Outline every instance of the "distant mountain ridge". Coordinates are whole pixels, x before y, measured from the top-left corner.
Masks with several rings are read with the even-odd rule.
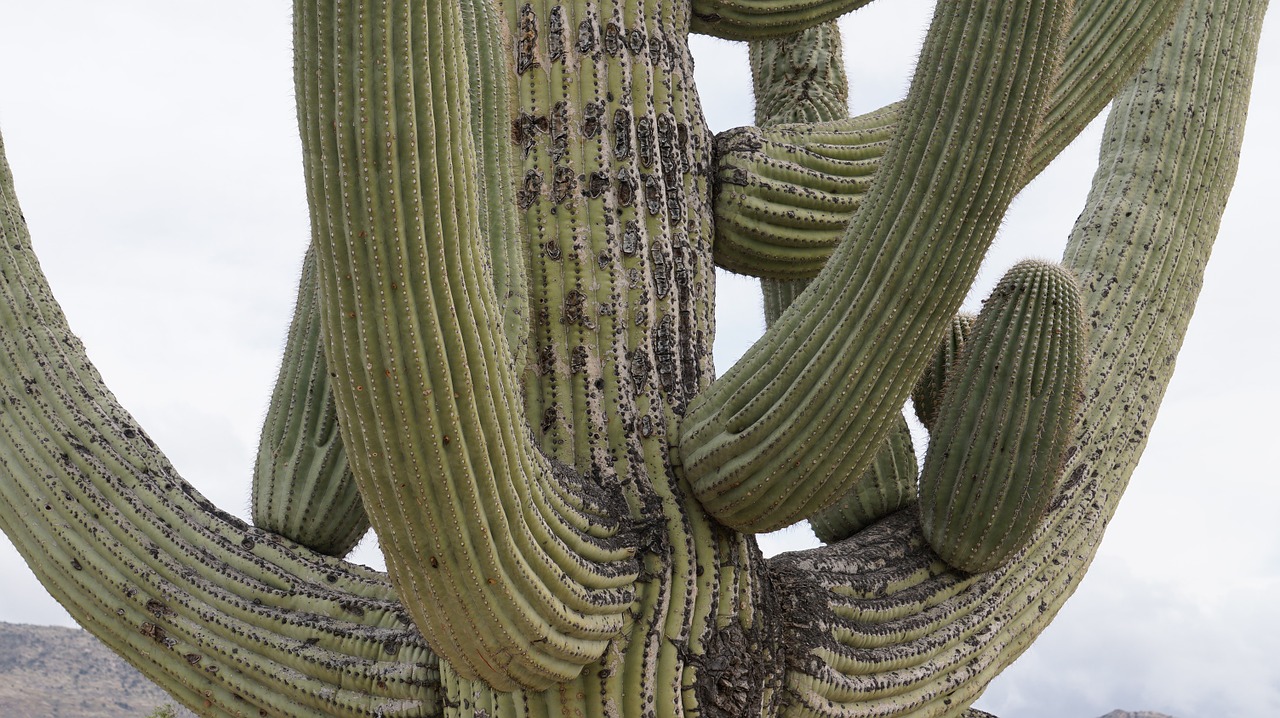
[[[1138,711],[1134,712],[1119,710],[1115,710],[1099,718],[1175,718],[1166,714],[1156,712],[1144,711]]]
[[[145,718],[159,706],[172,702],[168,695],[85,631],[71,628],[0,623],[0,716],[30,718]],[[192,716],[189,712],[180,709],[178,716]]]

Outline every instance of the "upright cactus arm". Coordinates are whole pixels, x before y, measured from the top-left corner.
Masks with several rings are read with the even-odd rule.
[[[287,337],[285,354],[262,431],[252,485],[252,514],[255,525],[325,554],[340,557],[350,552],[371,526],[350,470],[339,430],[336,405],[321,344],[320,329],[319,285],[313,250],[309,249],[305,259],[294,318]]]
[[[871,0],[693,0],[690,32],[733,40],[755,40],[786,37],[870,4]]]
[[[253,482],[253,512],[255,524],[329,555],[343,556],[355,546],[370,526],[349,467],[338,428],[337,411],[321,343],[319,282],[313,248],[307,250],[299,294],[279,376],[263,428]],[[516,375],[521,374],[527,360],[528,316],[527,258],[519,242],[506,241],[519,234],[514,184],[500,177],[481,174],[483,200],[478,205],[481,224],[488,238],[495,293],[502,308],[502,326],[516,363]],[[504,118],[511,99],[505,83],[497,82],[506,70],[489,42],[466,45],[471,73],[471,123],[474,142],[498,162],[511,162],[516,148],[504,138],[507,131]],[[475,4],[462,5],[466,23],[475,23]]]
[[[742,360],[695,401],[680,429],[679,458],[700,502],[715,518],[739,530],[756,532],[789,525],[834,502],[869,466],[962,300],[1010,201],[1055,76],[1070,5],[1009,0],[997,3],[942,3],[931,27],[904,111],[903,127],[884,160],[883,182],[875,183],[845,240],[814,286],[748,352]]]
[[[821,269],[843,236],[845,228],[862,201],[901,116],[900,102],[864,115],[812,125],[780,127],[763,131],[746,128],[726,132],[717,140],[719,189],[715,201],[717,263],[728,270],[769,279],[811,278]],[[1178,0],[1130,3],[1089,0],[1076,5],[1063,64],[1019,188],[1032,180],[1091,121],[1138,66],[1157,39],[1168,29],[1182,3]]]
[[[0,525],[44,584],[81,624],[196,713],[216,717],[268,713],[295,716],[439,715],[440,690],[438,663],[381,574],[314,553],[220,512],[178,476],[165,458],[104,386],[57,305],[33,254],[0,140],[0,419]]]
[[[297,2],[295,9],[300,121],[322,288],[325,346],[351,465],[388,562],[390,575],[413,618],[459,675],[483,679],[496,689],[543,688],[576,677],[583,665],[597,660],[622,627],[636,573],[633,548],[606,514],[625,515],[613,494],[570,468],[553,466],[530,438],[491,271],[480,177],[516,177],[510,158],[474,142],[469,119],[473,91],[467,45],[503,47],[494,5],[478,0],[465,12],[456,4],[418,0],[350,9],[347,3]],[[501,86],[509,79],[498,72],[489,79]]]
[[[787,682],[794,701],[788,716],[958,715],[1047,625],[1083,577],[1144,446],[1149,427],[1172,373],[1237,165],[1265,0],[1196,0],[1183,12],[1169,43],[1159,43],[1144,69],[1117,99],[1105,131],[1100,165],[1086,207],[1070,237],[1063,261],[1081,277],[1084,314],[1092,326],[1086,341],[1086,402],[1075,418],[1062,493],[1028,547],[1002,568],[973,577],[947,568],[926,546],[913,511],[901,512],[839,544],[776,558],[771,563],[785,605],[795,607],[786,642],[804,645]]]

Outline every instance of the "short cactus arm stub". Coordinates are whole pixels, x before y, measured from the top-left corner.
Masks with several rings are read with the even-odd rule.
[[[277,382],[263,427],[253,479],[252,508],[254,524],[327,555],[346,556],[371,527],[348,463],[338,424],[337,410],[321,345],[320,328],[319,286],[313,251],[309,249],[305,258],[295,312]]]

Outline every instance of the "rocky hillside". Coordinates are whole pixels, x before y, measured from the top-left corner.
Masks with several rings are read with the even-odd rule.
[[[0,623],[0,716],[30,718],[145,718],[157,707],[170,702],[166,694],[85,631],[75,629]],[[184,717],[192,714],[179,712]]]

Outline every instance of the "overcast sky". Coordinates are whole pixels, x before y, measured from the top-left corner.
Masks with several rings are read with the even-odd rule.
[[[282,1],[161,2],[157,0],[0,0],[0,126],[38,253],[70,321],[113,390],[190,481],[220,506],[246,516],[252,455],[281,350],[308,230],[292,93],[289,6]],[[1115,708],[1162,711],[1180,718],[1255,718],[1280,715],[1280,521],[1280,472],[1273,454],[1280,435],[1280,393],[1274,371],[1280,346],[1277,304],[1276,129],[1280,123],[1280,22],[1272,12],[1265,36],[1240,174],[1175,377],[1144,457],[1087,578],[1037,644],[991,686],[979,706],[1004,718],[1093,718]],[[1087,191],[1101,128],[1098,122],[1016,201],[975,292],[976,303],[1010,264],[1026,256],[1056,258]],[[855,112],[865,111],[902,97],[930,8],[919,0],[885,0],[843,21]],[[714,130],[751,123],[751,104],[744,48],[733,43],[709,41],[696,45],[704,105]],[[70,620],[36,582],[14,550],[0,536],[0,621],[71,625]],[[763,329],[755,281],[723,276],[716,361],[722,372]],[[813,545],[808,529],[795,528],[763,540],[770,552]],[[366,544],[358,558],[377,562],[376,549]]]

